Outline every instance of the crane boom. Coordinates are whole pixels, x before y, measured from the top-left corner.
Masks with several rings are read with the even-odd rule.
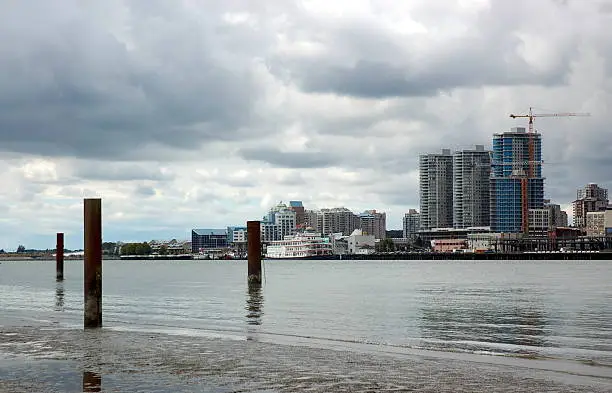
[[[528,114],[510,114],[511,118],[529,118],[528,129],[528,172],[526,177],[521,178],[522,220],[522,229],[525,234],[528,234],[529,229],[528,224],[528,192],[529,179],[534,177],[534,163],[536,163],[534,156],[534,118],[539,117],[561,117],[590,116],[590,113],[576,113],[572,112],[558,113],[546,113],[534,114],[532,106],[531,108],[530,106]]]

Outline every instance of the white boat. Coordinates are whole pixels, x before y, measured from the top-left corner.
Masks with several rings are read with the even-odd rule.
[[[275,259],[315,259],[324,258],[332,255],[332,246],[328,237],[322,237],[320,233],[305,231],[292,236],[285,236],[284,240],[272,241],[267,245],[266,252],[266,258]]]

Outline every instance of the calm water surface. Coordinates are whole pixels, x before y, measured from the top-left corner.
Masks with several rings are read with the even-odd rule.
[[[465,351],[496,354],[521,354],[594,361],[612,365],[612,263],[604,261],[533,261],[527,262],[467,261],[266,261],[263,289],[249,292],[245,283],[246,265],[244,261],[177,261],[135,262],[105,261],[103,271],[104,327],[158,331],[184,330],[236,334],[255,331],[275,335],[308,337],[455,351]],[[82,262],[70,261],[66,263],[65,282],[55,283],[53,262],[3,262],[0,266],[0,324],[48,322],[67,327],[82,327]]]
[[[393,350],[433,350],[445,352],[561,360],[607,367],[612,366],[612,262],[601,261],[265,261],[265,281],[260,290],[246,288],[246,261],[105,261],[103,267],[103,292],[104,326],[107,331],[162,333],[194,337],[241,339],[255,336],[273,343],[323,342],[330,346],[379,344]],[[65,282],[55,283],[55,262],[3,262],[0,266],[0,328],[9,329],[25,326],[81,329],[83,304],[82,261],[66,261]]]

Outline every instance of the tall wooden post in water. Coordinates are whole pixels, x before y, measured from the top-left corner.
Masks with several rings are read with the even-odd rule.
[[[57,233],[56,244],[56,280],[61,281],[64,279],[64,233]]]
[[[261,232],[260,221],[247,221],[247,241],[248,249],[247,247],[248,257],[248,283],[261,283]]]
[[[101,199],[98,198],[94,199],[84,199],[84,328],[94,328],[102,326],[102,231],[101,208]]]

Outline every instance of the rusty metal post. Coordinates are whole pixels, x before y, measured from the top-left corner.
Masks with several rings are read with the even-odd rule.
[[[64,233],[57,233],[56,244],[56,279],[61,282],[64,278]]]
[[[98,198],[94,199],[84,199],[84,328],[96,328],[102,326],[102,232],[101,209],[101,199]]]
[[[260,221],[247,221],[247,234],[248,256],[248,283],[261,283],[261,232]]]

